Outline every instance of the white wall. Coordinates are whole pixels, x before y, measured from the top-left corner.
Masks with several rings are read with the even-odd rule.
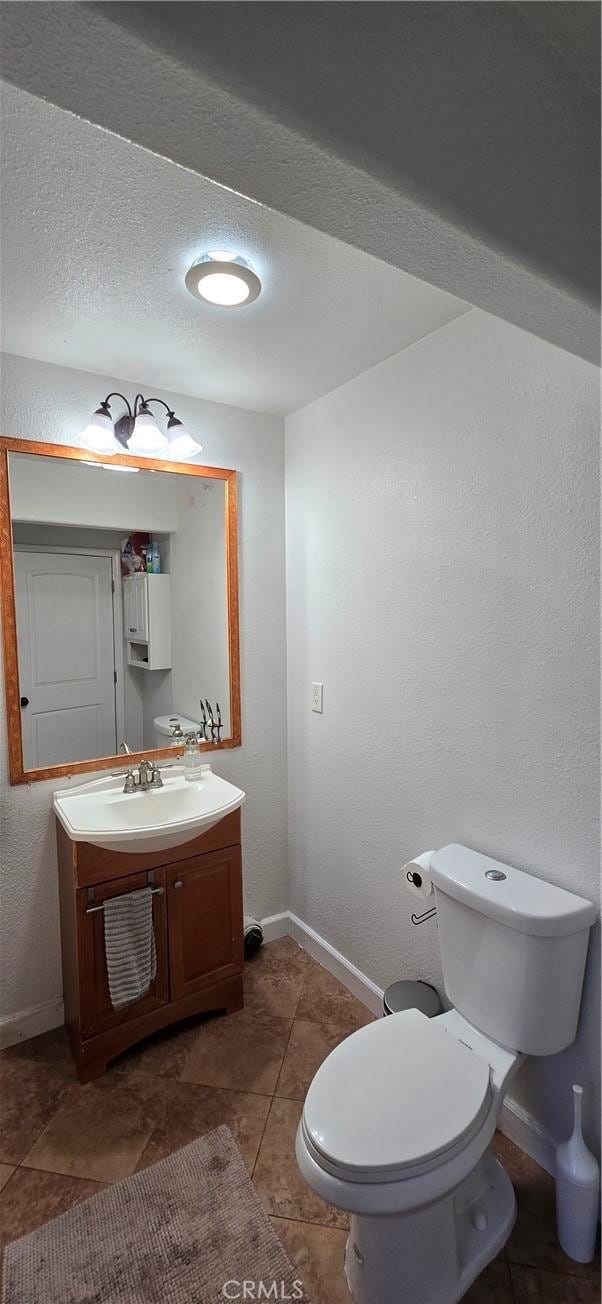
[[[170,557],[173,642],[171,685],[172,709],[194,720],[199,719],[199,697],[201,693],[213,704],[220,702],[225,738],[231,733],[230,725],[225,487],[223,481],[198,481],[193,490],[186,481],[179,492],[178,530],[170,537]]]
[[[214,755],[216,772],[240,785],[248,793],[244,816],[245,904],[261,916],[286,908],[286,802],[283,442],[280,419],[161,392],[195,433],[203,434],[203,463],[235,468],[239,471],[240,572],[243,742],[241,749]],[[2,1018],[61,997],[61,978],[54,824],[50,803],[53,789],[66,786],[65,781],[9,787],[6,766],[6,742],[3,735],[0,739],[1,826],[0,831],[0,943]],[[125,388],[109,378],[61,368],[12,355],[2,355],[2,432],[16,437],[70,444],[99,400],[110,388]],[[134,394],[144,378],[137,377],[129,387]],[[0,732],[5,733],[5,711],[1,711]]]
[[[382,987],[397,977],[418,976],[441,983],[435,924],[413,927],[398,868],[417,852],[455,840],[599,900],[598,774],[597,553],[598,388],[596,368],[476,310],[287,419],[289,868],[291,909]],[[531,1061],[521,1072],[512,1093],[545,1129],[559,1136],[568,1126],[570,1083],[579,1080],[586,1086],[590,1132],[599,1114],[592,1089],[599,1074],[598,965],[592,953],[579,1042],[554,1060]],[[324,715],[310,712],[310,682],[324,681]]]
[[[139,529],[148,530],[150,521],[155,532],[169,532],[178,528],[179,487],[177,477],[157,477],[147,471],[134,476],[105,473],[96,467],[74,463],[39,461],[17,454],[10,454],[10,471],[11,509],[13,520],[75,525],[132,532]],[[80,432],[72,428],[70,438],[65,437],[61,442],[75,442],[74,437]],[[96,377],[97,392],[104,388],[104,378]],[[45,436],[39,432],[36,437],[43,440]],[[3,355],[6,360],[16,355]],[[83,415],[84,424],[90,413]],[[87,373],[69,372],[74,375]]]

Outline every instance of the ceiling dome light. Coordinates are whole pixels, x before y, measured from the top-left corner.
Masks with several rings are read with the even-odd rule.
[[[135,420],[133,430],[128,443],[128,451],[147,456],[152,456],[164,454],[168,447],[167,437],[161,430],[146,403],[142,403],[138,410]]]
[[[247,301],[249,297],[249,287],[243,279],[235,275],[218,272],[211,272],[204,275],[198,282],[198,292],[201,297],[213,304],[221,306],[237,306]]]
[[[170,417],[167,426],[167,438],[169,446],[169,458],[176,460],[185,460],[194,456],[202,451],[202,445],[191,436],[182,422],[175,415]]]
[[[78,443],[87,450],[100,454],[111,455],[117,451],[113,424],[108,403],[103,401],[92,416],[88,424],[78,437]]]
[[[227,307],[242,306],[253,302],[261,293],[261,283],[257,275],[241,257],[219,251],[215,254],[207,254],[190,268],[185,279],[186,286],[192,295],[215,305]]]

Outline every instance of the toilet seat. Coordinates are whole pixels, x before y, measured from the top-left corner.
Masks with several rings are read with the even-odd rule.
[[[417,1010],[408,1010],[370,1024],[343,1041],[322,1064],[309,1089],[304,1106],[302,1130],[309,1153],[320,1166],[340,1179],[355,1182],[391,1182],[415,1177],[443,1163],[469,1144],[491,1111],[493,1097],[490,1064],[451,1034],[439,1020],[430,1020]]]

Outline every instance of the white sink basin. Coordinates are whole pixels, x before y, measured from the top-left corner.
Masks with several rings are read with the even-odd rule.
[[[52,804],[57,816],[71,840],[86,842],[105,849],[125,853],[157,851],[182,844],[205,832],[231,812],[240,807],[246,798],[243,791],[215,775],[208,764],[200,772],[200,777],[192,781],[186,780],[184,768],[180,766],[162,770],[163,787],[145,792],[123,793],[124,775],[99,779],[80,786],[55,792]]]

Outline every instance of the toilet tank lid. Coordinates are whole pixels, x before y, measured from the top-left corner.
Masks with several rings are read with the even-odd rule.
[[[199,729],[199,723],[194,721],[183,715],[173,712],[171,716],[166,715],[155,717],[153,722],[156,731],[167,736],[172,736],[175,721],[178,720],[184,733],[195,731]]]
[[[431,878],[435,888],[484,915],[523,933],[541,936],[560,936],[574,933],[591,926],[597,917],[597,908],[590,901],[532,875],[458,844],[449,844],[433,854],[430,866]]]

